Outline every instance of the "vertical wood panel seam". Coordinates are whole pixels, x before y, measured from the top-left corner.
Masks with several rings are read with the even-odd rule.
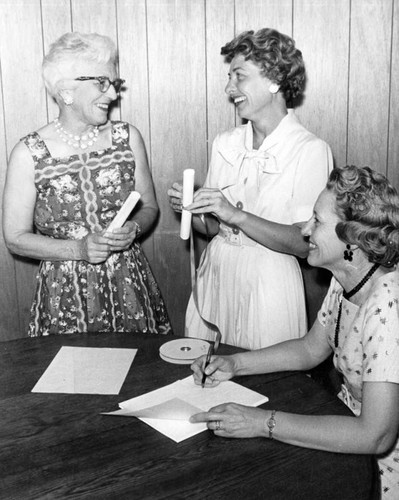
[[[350,99],[350,90],[351,76],[350,71],[351,63],[350,65],[351,57],[351,40],[352,18],[352,0],[350,0],[349,5],[349,15],[348,24],[349,22],[348,31],[348,71],[347,94],[347,109],[346,132],[346,143],[345,148],[346,146],[345,157],[345,163],[348,164],[348,152],[349,146],[348,148],[349,136],[349,121]]]
[[[71,33],[73,30],[73,15],[72,0],[69,0],[69,4],[70,20],[70,27]]]
[[[233,3],[234,8],[233,19],[233,31],[235,36],[237,33],[236,29],[237,31],[236,14],[237,7],[236,2],[236,0],[234,0],[234,5]]]
[[[233,22],[234,36],[238,35],[237,34],[237,24],[236,17],[237,15],[236,0],[234,0],[234,7]],[[234,108],[234,126],[237,127],[237,121],[238,123],[237,114],[237,110],[235,106]]]
[[[145,27],[146,49],[146,58],[147,66],[146,70],[147,74],[148,90],[148,140],[149,142],[148,147],[149,151],[147,153],[149,157],[151,174],[153,172],[153,161],[152,142],[151,111],[151,98],[150,77],[149,42],[148,31],[149,33],[148,26],[148,7],[147,0],[144,1],[145,11]]]
[[[117,76],[120,77],[119,50],[120,45],[119,40],[118,19],[118,0],[114,0],[115,23],[115,36],[116,40],[117,56]],[[117,103],[119,118],[121,121],[123,116],[122,111],[122,103],[120,95],[118,95],[117,99]]]
[[[3,111],[3,118],[4,138],[5,152],[6,158],[6,162],[8,165],[9,152],[7,136],[6,120],[5,113],[4,84],[1,85],[1,104]],[[16,311],[20,310],[19,294],[17,292],[17,280],[16,273],[15,258],[13,255],[13,274],[12,272],[14,283],[14,287],[15,294],[14,294],[16,302]],[[2,82],[4,81],[3,77],[3,73],[1,61],[1,53],[0,55],[0,78]],[[21,319],[19,313],[17,322],[19,331],[22,331]],[[5,250],[8,251],[8,249]]]
[[[0,55],[0,78],[2,82],[1,89],[1,103],[3,111],[3,123],[4,131],[5,151],[6,158],[7,160],[9,156],[8,151],[7,130],[6,126],[5,109],[4,88],[3,81],[4,83],[3,74],[1,60],[1,53]]]
[[[72,1],[74,0],[69,0],[70,2],[70,9],[71,25],[71,30],[73,33],[74,29],[74,21],[73,10],[73,6]]]
[[[42,45],[42,57],[43,59],[45,55],[45,51],[44,38],[45,38],[44,34],[44,30],[43,9],[43,5],[42,0],[40,0],[40,15],[41,25]],[[47,123],[49,123],[49,108],[48,104],[49,98],[51,98],[48,94],[46,87],[43,85],[44,88],[45,98],[44,97],[46,111]]]
[[[119,55],[119,49],[120,45],[119,40],[118,19],[118,0],[114,0],[115,20],[115,28],[116,34],[115,32],[117,50],[118,58],[118,64],[117,66],[118,76],[120,76]],[[122,120],[121,111],[121,107],[122,109],[120,97],[119,99],[118,97],[119,103],[120,120],[121,118]]]
[[[148,32],[149,34],[148,25],[148,5],[147,0],[144,0],[145,26],[146,52],[146,63],[147,81],[148,95],[147,106],[148,122],[148,149],[147,153],[149,161],[149,166],[155,189],[154,173],[153,161],[152,138],[151,106],[150,68],[149,41]],[[159,226],[160,214],[158,214],[157,220],[151,231],[150,237],[151,239],[151,250],[155,260],[156,260],[156,239],[155,235],[157,231],[157,227]]]
[[[40,29],[41,34],[42,54],[42,61],[45,53],[44,38],[44,28],[43,9],[43,5],[42,0],[40,0],[39,4],[40,14],[40,20],[41,24]],[[43,84],[46,118],[47,123],[49,123],[49,114],[48,99],[46,86]],[[27,328],[20,314],[18,316],[19,331],[22,332]],[[17,302],[19,302],[19,293],[15,295],[17,296]],[[42,76],[40,75],[43,83],[44,83]],[[19,303],[18,305],[18,311],[19,309]]]
[[[209,98],[208,91],[208,61],[207,56],[208,58],[207,34],[207,10],[206,1],[208,0],[203,0],[204,16],[204,49],[205,55],[204,59],[205,65],[205,98],[206,102],[205,111],[205,117],[206,139],[206,150],[207,170],[208,172],[208,167],[210,162],[209,153],[209,116],[208,109],[209,101],[208,103]]]
[[[292,0],[291,5],[291,37],[294,38],[294,29],[295,11],[295,0]]]
[[[392,0],[391,13],[391,35],[390,39],[391,43],[390,50],[389,80],[388,89],[388,94],[387,133],[387,146],[386,144],[387,149],[386,160],[385,173],[388,178],[389,172],[390,152],[389,148],[390,144],[390,126],[391,108],[392,86],[392,78],[393,56],[394,32],[394,13],[395,15],[394,8],[395,2]]]
[[[5,148],[6,164],[8,164],[9,154],[9,150],[7,137],[6,118],[5,102],[4,93],[4,87],[3,82],[4,82],[2,65],[1,62],[1,53],[0,56],[0,78],[2,82],[1,89],[1,104],[3,111],[3,115],[4,141]],[[14,294],[16,302],[16,310],[19,311],[20,309],[19,295],[17,292],[17,285],[16,268],[15,263],[16,261],[14,255],[12,261],[13,265],[13,274],[12,272],[14,283],[14,287],[15,294]],[[22,331],[21,319],[19,313],[17,322],[19,330]],[[8,251],[8,249],[5,250]]]

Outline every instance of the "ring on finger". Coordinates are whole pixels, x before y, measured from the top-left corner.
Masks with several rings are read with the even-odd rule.
[[[219,431],[221,428],[221,423],[219,420],[215,422],[215,430]]]

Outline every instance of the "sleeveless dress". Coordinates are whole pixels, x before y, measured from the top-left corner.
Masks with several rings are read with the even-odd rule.
[[[44,261],[40,263],[28,332],[29,336],[83,332],[133,332],[170,333],[171,328],[163,299],[148,262],[139,243],[135,241],[127,251],[112,253],[104,263],[92,264],[85,261]],[[35,164],[34,178],[37,194],[34,216],[34,223],[37,233],[64,241],[81,239],[91,232],[99,232],[108,226],[131,191],[135,190],[135,158],[129,144],[129,124],[122,122],[112,122],[112,146],[103,150],[74,155],[64,158],[53,158],[38,133],[34,132],[21,139],[29,149]]]

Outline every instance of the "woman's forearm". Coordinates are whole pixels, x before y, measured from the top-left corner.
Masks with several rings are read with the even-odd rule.
[[[300,338],[283,342],[267,348],[235,354],[233,355],[234,359],[234,376],[270,373],[284,371],[308,370],[316,366],[326,358],[325,354],[321,354],[316,356],[308,350],[308,343],[305,338]]]
[[[248,236],[269,249],[303,258],[307,257],[308,253],[308,245],[301,233],[301,229],[295,225],[290,225],[282,224],[270,221],[244,211],[236,210],[232,220],[232,224],[242,231]]]
[[[339,453],[378,454],[385,452],[392,443],[392,434],[382,435],[377,432],[373,432],[372,428],[361,417],[351,416],[314,416],[293,414],[276,411],[276,425],[273,432],[273,437],[287,444],[320,450]]]
[[[66,260],[73,260],[75,261],[82,260],[83,256],[82,240],[60,239],[56,239],[45,236],[32,233],[24,233],[22,234],[13,236],[12,238],[6,238],[6,244],[11,253],[25,257],[41,260],[61,261]]]

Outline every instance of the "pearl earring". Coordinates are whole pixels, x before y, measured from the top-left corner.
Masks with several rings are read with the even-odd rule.
[[[279,91],[279,87],[280,88],[278,84],[274,83],[272,83],[269,87],[269,92],[273,94],[275,94]]]
[[[68,95],[65,95],[63,98],[64,103],[67,107],[68,106],[72,105],[74,101],[72,96]]]

